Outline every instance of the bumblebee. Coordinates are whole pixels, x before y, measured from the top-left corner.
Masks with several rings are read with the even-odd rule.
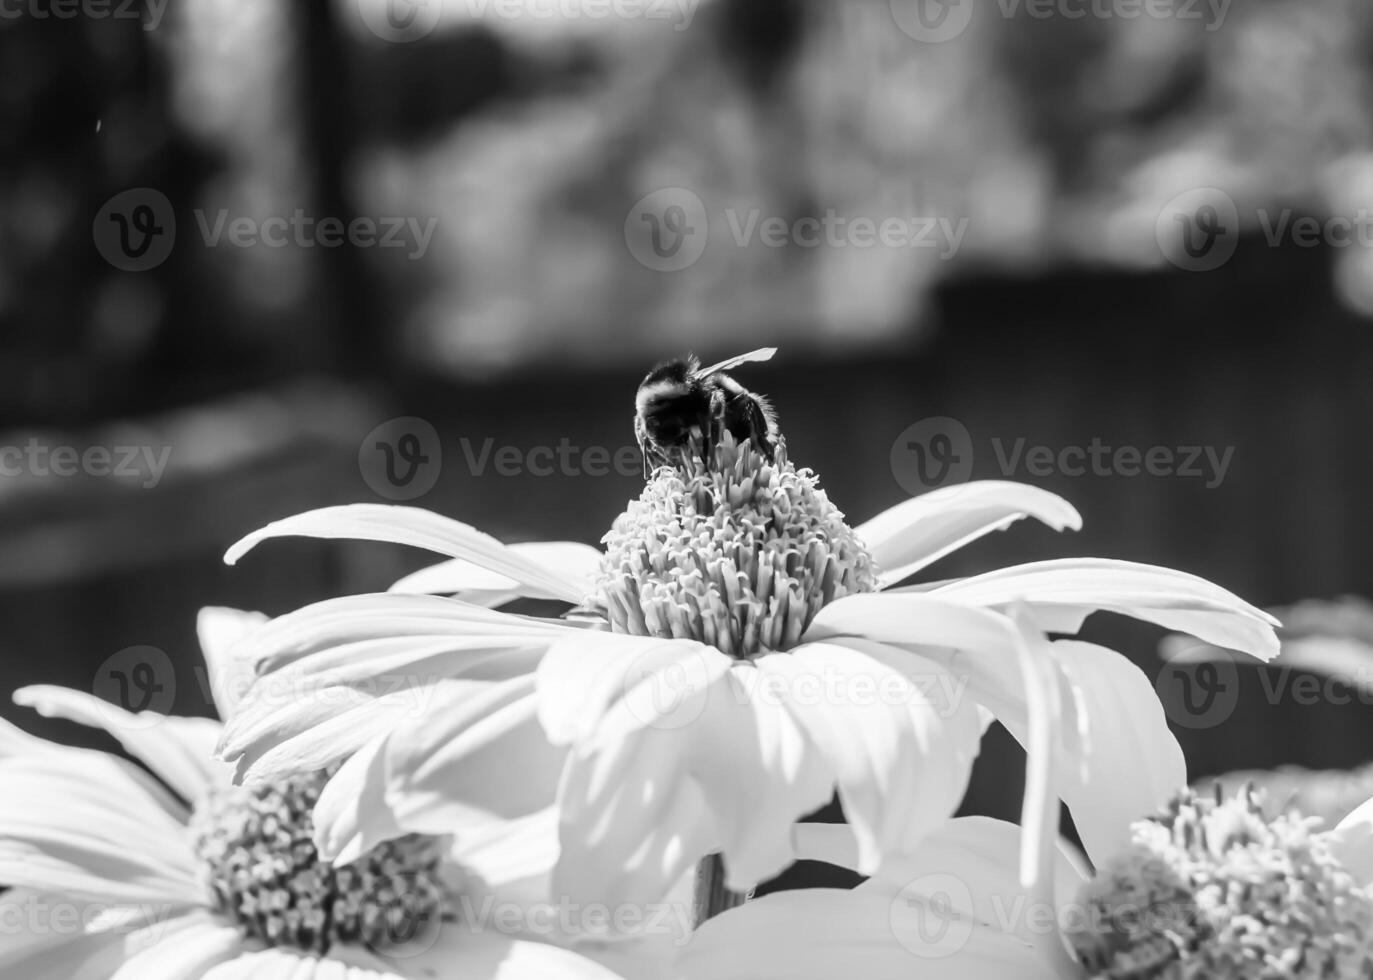
[[[724,372],[741,364],[770,360],[777,348],[763,348],[702,368],[694,354],[656,365],[640,383],[636,397],[635,432],[644,460],[645,476],[661,465],[679,465],[696,446],[706,461],[725,430],[740,444],[747,441],[771,460],[779,440],[776,415],[764,397],[748,390]]]

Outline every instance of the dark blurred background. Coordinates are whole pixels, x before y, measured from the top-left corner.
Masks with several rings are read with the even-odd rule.
[[[282,612],[329,595],[381,588],[433,557],[378,545],[283,540],[228,568],[219,556],[243,532],[310,506],[366,500],[417,503],[510,540],[597,540],[642,481],[632,466],[595,477],[579,465],[536,476],[527,464],[535,447],[632,447],[633,390],[651,362],[690,349],[711,360],[767,344],[781,353],[736,375],[775,400],[793,459],[818,470],[833,499],[857,522],[919,490],[893,448],[922,419],[951,429],[965,476],[1024,480],[1066,495],[1087,521],[1076,536],[1022,524],[939,563],[934,578],[1055,556],[1100,555],[1166,564],[1203,575],[1262,605],[1373,591],[1369,382],[1373,365],[1373,10],[1355,0],[978,1],[708,0],[583,7],[572,0],[147,0],[11,1],[0,13],[0,388],[0,635],[4,686],[54,681],[118,698],[108,665],[166,653],[151,708],[210,713],[196,674],[195,610],[210,603]],[[1372,759],[1373,709],[1267,697],[1258,673],[1241,671],[1238,707],[1211,725],[1177,727],[1195,776],[1286,763],[1344,767]],[[1170,473],[1090,472],[1003,462],[1021,446],[1170,448]],[[1009,737],[989,739],[968,809],[1012,817],[1018,812],[1022,760]],[[1104,618],[1088,630],[1159,676],[1158,631]],[[379,441],[423,471],[409,483],[388,476]],[[911,241],[875,244],[857,225],[891,219]],[[1223,475],[1187,450],[1231,451]],[[504,476],[483,449],[518,451]],[[829,215],[844,226],[817,244],[811,231]],[[34,731],[73,733],[25,716]]]

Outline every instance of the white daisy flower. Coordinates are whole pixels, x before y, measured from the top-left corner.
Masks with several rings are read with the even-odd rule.
[[[838,793],[858,840],[860,868],[871,874],[886,855],[909,851],[957,810],[988,720],[998,718],[1030,750],[1031,780],[1068,804],[1091,855],[1107,855],[1121,844],[1128,817],[1157,808],[1186,779],[1183,758],[1146,676],[1117,652],[1077,641],[1041,642],[1045,633],[1073,634],[1096,609],[1126,614],[1268,660],[1277,650],[1273,619],[1211,582],[1170,569],[1098,558],[1040,562],[947,582],[901,588],[901,583],[953,549],[1029,516],[1058,529],[1079,527],[1080,517],[1065,500],[1036,488],[1007,482],[972,483],[911,499],[850,530],[809,471],[724,442],[711,464],[688,473],[662,467],[605,538],[606,552],[570,542],[505,546],[469,526],[416,508],[363,505],[327,508],[279,521],[241,540],[226,556],[231,563],[267,538],[291,535],[400,542],[448,555],[449,561],[399,582],[391,593],[330,600],[292,613],[251,639],[261,676],[223,745],[249,774],[329,766],[391,734],[397,723],[375,701],[335,711],[305,703],[259,708],[254,691],[280,673],[327,685],[424,669],[461,679],[498,669],[518,691],[518,724],[540,721],[548,738],[567,752],[557,801],[563,829],[555,889],[562,894],[630,902],[651,901],[704,855],[722,851],[729,888],[744,892],[794,861],[791,825]],[[374,816],[392,828],[424,829],[425,813],[466,807],[477,788],[449,776],[465,749],[449,737],[452,713],[471,700],[467,689],[408,725],[420,733],[385,751],[388,793],[405,813]],[[604,629],[511,615],[483,607],[511,596],[549,597],[604,610]],[[1027,811],[1021,874],[1028,884],[1039,876],[1036,814]],[[1057,721],[1066,730],[1063,765],[1050,770],[1048,744]]]
[[[42,685],[19,690],[14,700],[39,712],[104,729],[147,769],[113,755],[51,743],[0,720],[0,882],[9,888],[0,898],[0,974],[32,980],[192,980],[263,980],[389,980],[570,977],[614,980],[618,975],[591,960],[496,921],[479,921],[470,910],[527,909],[546,895],[547,873],[557,850],[552,822],[472,821],[452,838],[404,833],[362,850],[344,867],[325,863],[315,849],[311,814],[323,801],[324,772],[303,773],[246,787],[232,785],[232,769],[213,758],[222,727],[216,720],[128,712],[80,691]],[[260,627],[264,617],[230,610],[204,610],[199,623],[216,704],[222,716],[233,717],[241,675],[226,653],[231,641]]]
[[[1053,887],[1042,901],[1024,891],[1012,871],[1021,830],[1013,824],[982,818],[957,818],[853,890],[815,889],[775,894],[718,916],[700,928],[679,960],[684,980],[827,980],[844,972],[879,980],[1004,980],[1179,980],[1296,980],[1373,975],[1373,902],[1365,825],[1356,836],[1363,861],[1350,859],[1350,841],[1314,830],[1312,821],[1289,814],[1267,817],[1252,792],[1244,791],[1234,797],[1206,799],[1184,791],[1159,814],[1131,825],[1128,844],[1091,875],[1062,847],[1055,856]],[[857,850],[839,827],[805,827],[809,856],[852,867]]]

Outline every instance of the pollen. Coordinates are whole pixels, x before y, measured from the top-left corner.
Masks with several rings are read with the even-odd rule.
[[[1085,888],[1077,906],[1084,919],[1067,932],[1088,977],[1098,980],[1296,980],[1373,976],[1373,899],[1335,859],[1311,820],[1286,813],[1268,820],[1260,796],[1248,788],[1233,798],[1204,799],[1189,792],[1175,799],[1164,814],[1135,824],[1129,849],[1107,864]]]
[[[784,443],[778,445],[772,461],[748,444],[736,445],[726,432],[707,463],[691,452],[683,464],[659,468],[602,540],[607,548],[595,596],[606,609],[613,631],[638,635],[692,639],[707,643],[740,660],[792,647],[821,607],[843,596],[877,589],[873,559],[808,469],[798,470],[788,461]]]
[[[328,775],[323,771],[258,785],[231,787],[214,793],[198,806],[192,817],[192,836],[216,910],[236,921],[247,935],[269,944],[322,954],[336,943],[361,944],[380,951],[410,939],[443,920],[448,902],[440,876],[441,839],[413,834],[381,844],[353,863],[338,868],[322,861],[313,843],[312,811]]]

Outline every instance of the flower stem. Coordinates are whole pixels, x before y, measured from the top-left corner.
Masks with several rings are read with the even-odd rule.
[[[752,893],[739,893],[726,888],[723,863],[720,854],[704,857],[697,865],[694,907],[695,926],[698,927],[713,916],[743,904],[751,897]]]

